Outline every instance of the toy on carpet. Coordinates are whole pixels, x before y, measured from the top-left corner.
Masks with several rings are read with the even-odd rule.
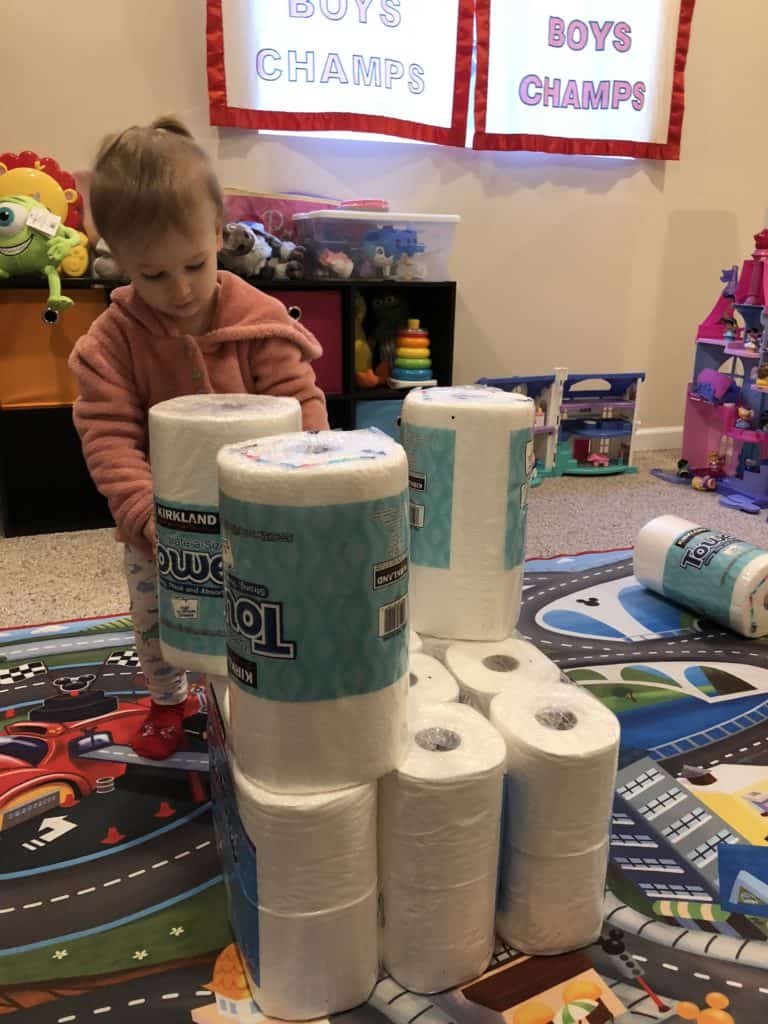
[[[40,201],[22,195],[0,197],[0,279],[33,274],[45,275],[48,283],[48,302],[42,316],[44,322],[52,325],[58,321],[59,312],[73,305],[73,300],[62,295],[58,268],[64,258],[82,244],[80,233],[62,224],[60,217],[49,210]]]

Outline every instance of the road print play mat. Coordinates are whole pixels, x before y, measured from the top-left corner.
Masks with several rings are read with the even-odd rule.
[[[604,932],[599,944],[577,953],[553,958],[527,958],[501,945],[486,976],[460,988],[428,999],[405,991],[393,979],[383,976],[367,1005],[342,1016],[349,1024],[622,1024],[685,1020],[708,1024],[755,1024],[768,1019],[768,644],[735,636],[643,590],[633,578],[629,551],[568,556],[528,562],[519,630],[618,714],[622,725],[621,765],[614,809]],[[195,685],[188,709],[186,750],[161,766],[136,758],[127,743],[146,704],[128,617],[113,617],[0,631],[0,1017],[29,1024],[264,1021],[249,997],[226,917],[226,902],[211,824],[206,741],[209,705],[205,685]]]

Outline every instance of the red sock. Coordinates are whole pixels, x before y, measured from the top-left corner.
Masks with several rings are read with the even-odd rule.
[[[172,755],[184,745],[185,738],[183,727],[183,721],[186,711],[186,701],[172,705],[158,705],[153,700],[150,710],[131,747],[139,756],[153,760],[164,760]]]

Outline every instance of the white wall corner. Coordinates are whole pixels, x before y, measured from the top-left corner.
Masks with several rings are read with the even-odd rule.
[[[680,450],[682,446],[683,428],[681,424],[680,426],[654,427],[639,427],[635,433],[633,446],[634,452],[665,450]]]

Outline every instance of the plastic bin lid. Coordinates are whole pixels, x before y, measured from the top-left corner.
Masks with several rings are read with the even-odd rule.
[[[406,222],[435,223],[457,224],[461,219],[460,215],[450,214],[400,213],[396,212],[366,212],[346,210],[333,209],[314,211],[294,214],[293,219],[297,221],[302,220],[346,220],[360,222],[370,222],[376,224],[401,223]]]

